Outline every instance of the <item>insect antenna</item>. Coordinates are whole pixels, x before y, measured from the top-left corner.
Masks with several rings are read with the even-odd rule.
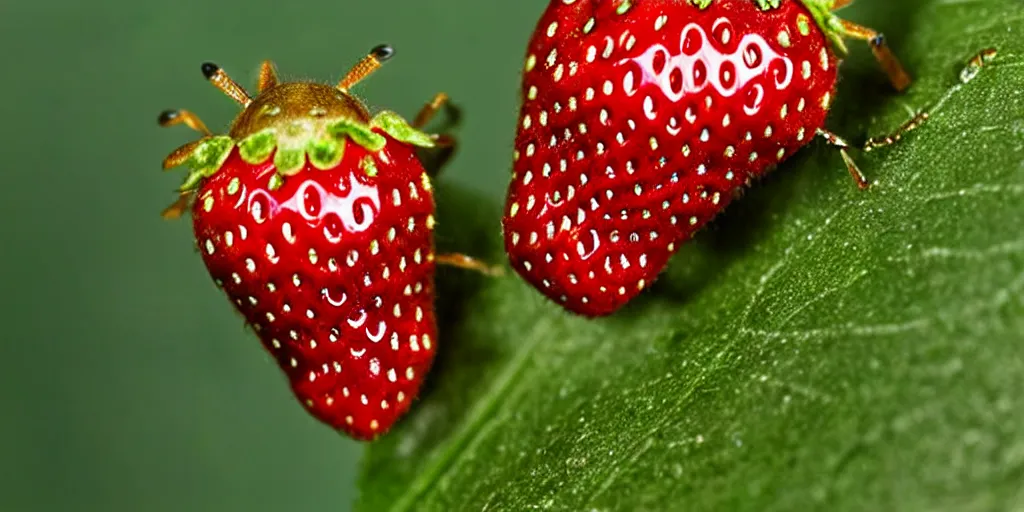
[[[201,67],[203,75],[216,87],[245,108],[253,101],[246,91],[229,77],[218,65],[210,62],[204,62]]]
[[[390,45],[383,44],[375,47],[365,56],[341,79],[336,87],[341,91],[345,92],[380,68],[382,64],[393,56],[394,50]]]
[[[158,117],[158,124],[163,127],[168,127],[180,124],[184,124],[190,128],[207,136],[213,135],[198,116],[188,110],[180,109],[175,109],[162,111]]]

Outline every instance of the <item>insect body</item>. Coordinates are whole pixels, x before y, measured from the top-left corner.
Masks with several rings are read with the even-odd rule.
[[[390,110],[374,115],[348,91],[394,53],[389,46],[377,46],[335,86],[308,82],[278,82],[272,63],[264,62],[259,80],[259,94],[253,98],[212,62],[202,65],[203,76],[243,107],[226,135],[213,135],[191,111],[166,111],[158,118],[161,125],[187,124],[204,135],[169,154],[163,167],[189,166],[179,200],[163,213],[172,219],[191,209],[195,239],[209,274],[240,312],[287,377],[295,396],[315,418],[358,439],[371,439],[387,431],[408,409],[432,363],[438,342],[433,303],[435,263],[448,263],[484,270],[485,266],[463,255],[435,255],[433,239],[435,207],[431,179],[417,158],[416,149],[450,145],[450,139],[419,130],[447,100],[442,93],[427,105],[412,125]]]

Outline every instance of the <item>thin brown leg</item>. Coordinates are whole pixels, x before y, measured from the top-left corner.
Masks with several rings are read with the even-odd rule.
[[[168,110],[161,112],[158,118],[159,125],[163,127],[168,127],[180,124],[184,124],[190,128],[207,136],[213,135],[210,131],[200,119],[197,115],[187,110],[180,109],[178,110]]]
[[[172,220],[180,218],[185,211],[187,211],[190,206],[193,194],[191,191],[180,195],[176,201],[163,210],[161,217],[168,220]]]
[[[192,153],[198,145],[213,135],[202,121],[196,115],[189,111],[185,110],[168,110],[161,113],[158,118],[158,122],[161,126],[166,127],[183,124],[194,130],[203,134],[202,138],[185,144],[171,152],[163,161],[163,166],[164,170],[176,167],[186,162],[190,157]]]
[[[960,77],[961,83],[967,83],[974,79],[980,72],[982,68],[992,62],[998,54],[996,48],[985,48],[970,58],[965,67],[961,72]]]
[[[435,263],[475,271],[493,277],[504,275],[504,271],[502,267],[495,265],[491,265],[463,254],[455,253],[443,254],[435,256]]]
[[[864,144],[864,150],[868,151],[897,143],[908,133],[918,128],[930,119],[931,114],[927,110],[922,110],[890,134],[871,138]],[[961,85],[967,83],[979,74],[981,69],[993,61],[997,54],[996,48],[985,48],[974,55],[969,59],[960,74]],[[949,92],[943,100],[938,101],[940,105],[953,91]],[[960,87],[959,84],[954,90]]]
[[[264,60],[261,65],[258,82],[258,91],[262,92],[278,84],[278,80],[276,71],[272,62],[268,60]]]
[[[202,138],[185,144],[176,149],[165,158],[162,165],[164,170],[168,170],[180,166],[190,159],[194,151],[199,145],[208,139],[208,137],[204,137]]]
[[[457,139],[449,134],[437,134],[433,136],[436,149],[442,149],[453,148],[457,146]]]
[[[421,129],[432,120],[442,107],[449,103],[449,96],[443,92],[438,92],[432,100],[425,104],[415,118],[412,124],[413,128]]]
[[[841,20],[846,35],[853,38],[863,40],[868,42],[874,55],[888,76],[894,88],[902,93],[913,81],[898,59],[892,52],[888,46],[883,35],[869,28],[858,25],[848,21]]]
[[[450,161],[458,147],[458,140],[450,134],[436,134],[432,136],[435,141],[435,147],[420,153],[421,159],[430,176],[437,176]],[[442,92],[435,95],[431,101],[427,102],[419,112],[411,125],[419,130],[432,121],[441,110],[445,109],[450,119],[450,125],[456,124],[460,116],[459,110],[451,104],[450,99],[447,94]]]
[[[894,144],[900,141],[904,135],[917,128],[929,119],[931,115],[923,110],[898,128],[897,130],[890,134],[878,137],[873,137],[867,140],[864,146],[864,151],[871,151],[878,148]]]
[[[843,8],[853,3],[856,0],[835,0],[832,10],[838,10]]]
[[[838,149],[850,174],[857,183],[859,188],[864,189],[869,188],[870,184],[847,151],[849,147],[847,142],[835,134],[820,128],[816,133],[820,136],[829,144]]]
[[[452,159],[457,148],[457,139],[447,134],[433,135],[435,142],[435,146],[429,149],[425,148],[418,151],[418,155],[422,164],[430,177],[437,177]]]

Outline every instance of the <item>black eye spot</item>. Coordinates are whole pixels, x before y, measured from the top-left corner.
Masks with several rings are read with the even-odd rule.
[[[158,119],[158,124],[163,125],[169,123],[180,116],[178,110],[165,110],[159,114]]]
[[[201,71],[206,79],[211,79],[220,70],[219,66],[211,62],[204,62],[201,66]]]
[[[386,44],[382,44],[375,47],[370,52],[377,60],[382,62],[387,60],[394,56],[394,50],[391,46]]]

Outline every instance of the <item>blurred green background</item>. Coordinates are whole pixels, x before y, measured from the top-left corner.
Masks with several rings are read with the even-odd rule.
[[[363,447],[311,419],[294,401],[281,374],[211,282],[192,246],[190,221],[164,222],[158,212],[173,200],[183,172],[161,173],[160,162],[171,150],[197,136],[185,127],[159,128],[155,121],[160,110],[185,107],[197,113],[214,131],[225,131],[239,107],[201,78],[200,63],[213,60],[252,91],[262,59],[273,59],[283,80],[337,81],[369,48],[384,41],[396,46],[396,57],[355,91],[374,109],[389,108],[411,117],[436,91],[446,91],[464,110],[459,152],[442,179],[458,185],[461,200],[495,204],[505,191],[518,106],[517,90],[525,43],[547,1],[413,0],[202,1],[148,2],[109,0],[58,3],[0,0],[0,43],[6,63],[0,88],[0,137],[5,183],[0,190],[0,285],[5,294],[0,311],[0,391],[5,409],[0,434],[0,511],[172,511],[349,510],[356,495],[355,478]],[[898,2],[862,1],[850,11],[851,20],[866,11],[889,27],[906,25]],[[888,33],[897,48],[905,34]]]
[[[464,109],[460,150],[445,179],[464,184],[469,191],[497,199],[504,191],[517,107],[517,82],[525,43],[545,2],[316,0],[285,3],[266,0],[145,2],[118,0],[55,3],[0,0],[0,48],[5,48],[0,131],[5,186],[0,190],[3,298],[0,373],[4,418],[0,425],[0,510],[149,510],[347,510],[355,496],[355,474],[362,447],[315,422],[295,404],[281,375],[208,278],[192,246],[190,221],[165,222],[157,214],[173,200],[182,172],[161,173],[160,161],[173,149],[197,136],[184,127],[158,128],[156,114],[169,107],[194,110],[215,131],[224,131],[239,108],[202,79],[199,66],[206,59],[220,64],[240,83],[253,90],[261,59],[274,59],[282,78],[334,82],[371,47],[383,41],[395,45],[397,57],[356,91],[374,108],[389,108],[410,116],[439,89],[448,92]]]

